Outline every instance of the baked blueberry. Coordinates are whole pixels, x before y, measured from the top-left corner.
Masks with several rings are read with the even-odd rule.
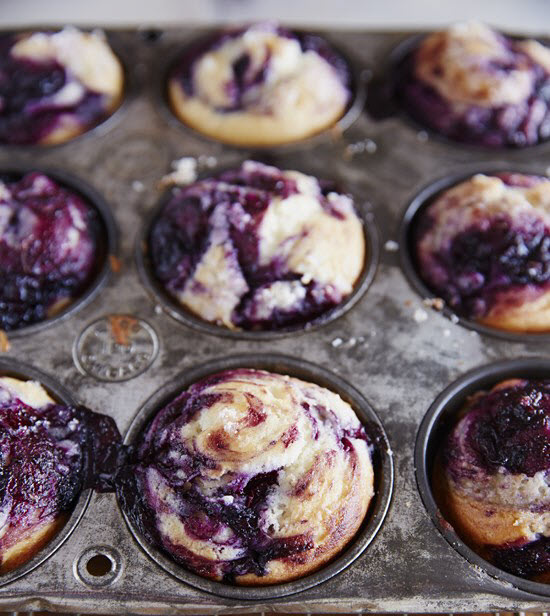
[[[10,331],[42,321],[59,313],[88,287],[96,273],[100,222],[96,210],[75,193],[40,172],[31,172],[16,180],[6,178],[0,181],[0,329]]]
[[[429,35],[399,64],[395,77],[396,94],[402,106],[420,123],[452,140],[489,147],[523,147],[547,140],[550,136],[550,49],[534,40],[521,40],[503,35],[480,23],[470,22],[455,25],[446,30]]]
[[[186,308],[204,320],[233,329],[258,329],[273,330],[306,325],[343,301],[351,292],[362,270],[365,257],[365,235],[351,198],[338,192],[334,185],[295,171],[287,171],[248,160],[241,167],[175,190],[149,232],[149,249],[154,275],[167,291]]]
[[[434,475],[434,491],[443,514],[467,544],[484,558],[503,570],[518,576],[544,582],[550,582],[550,380],[511,379],[500,383],[488,391],[479,392],[469,398],[460,414],[460,418],[444,445]]]
[[[82,133],[104,120],[119,106],[122,96],[124,79],[122,67],[102,35],[98,32],[86,33],[69,27],[57,32],[31,32],[20,34],[4,35],[0,37],[0,144],[52,144],[64,142]]]
[[[468,319],[503,330],[525,332],[541,332],[550,330],[550,180],[545,177],[515,173],[500,173],[492,175],[478,174],[442,192],[420,214],[416,224],[414,251],[420,276],[435,295],[442,298],[455,313]]]
[[[119,476],[120,495],[126,512],[145,537],[179,563],[202,576],[239,584],[262,585],[290,581],[317,569],[334,557],[350,542],[364,519],[373,494],[373,470],[368,435],[351,407],[336,394],[320,386],[283,375],[250,369],[237,369],[216,374],[200,380],[178,395],[156,414],[134,446],[126,467]]]
[[[222,31],[210,36],[190,49],[177,61],[168,78],[168,93],[173,112],[185,123],[202,133],[225,142],[240,145],[276,145],[301,139],[319,132],[335,124],[345,112],[350,98],[350,73],[346,62],[323,38],[309,34],[297,34],[272,23],[262,23],[243,28]]]

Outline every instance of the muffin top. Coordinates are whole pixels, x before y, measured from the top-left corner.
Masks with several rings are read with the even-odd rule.
[[[144,431],[124,476],[123,500],[126,510],[145,536],[179,562],[198,574],[215,579],[247,584],[265,584],[289,581],[316,569],[333,557],[350,541],[362,522],[373,494],[373,474],[368,437],[352,408],[336,394],[320,386],[283,375],[250,369],[239,369],[224,372],[202,379],[180,394],[160,411]]]
[[[103,466],[98,457],[107,458],[110,449],[120,438],[111,419],[94,414],[83,407],[75,407],[56,403],[39,383],[0,376],[0,574],[24,563],[44,544],[65,520],[83,487],[92,487]],[[101,456],[94,455],[101,450]]]
[[[444,191],[420,213],[416,223],[415,252],[419,274],[432,292],[444,299],[457,314],[491,326],[514,331],[546,331],[550,329],[550,180],[544,177],[514,173],[500,173],[490,176],[478,174]]]
[[[58,313],[89,286],[96,269],[96,265],[99,219],[97,212],[78,195],[42,173],[32,172],[17,180],[4,179],[0,184],[0,329],[9,331],[39,322]]]
[[[33,32],[0,36],[0,144],[49,144],[63,142],[89,129],[107,117],[118,105],[121,100],[124,80],[122,66],[100,32],[85,33],[73,28],[67,27],[57,32]]]
[[[298,34],[271,23],[260,23],[244,28],[222,31],[209,37],[187,51],[176,63],[169,77],[168,90],[173,110],[181,120],[197,130],[221,141],[243,145],[273,145],[301,139],[331,126],[343,115],[350,99],[350,73],[346,62],[320,37],[308,34]]]
[[[480,23],[470,22],[455,25],[446,30],[429,35],[420,44],[405,60],[398,71],[401,81],[397,86],[399,97],[406,108],[416,119],[451,139],[493,147],[531,145],[550,137],[550,111],[548,91],[550,84],[550,49],[533,40],[519,40],[507,37]]]
[[[479,392],[470,398],[462,411],[460,419],[449,436],[443,449],[444,472],[450,491],[444,496],[451,519],[483,556],[504,570],[519,576],[538,579],[542,576],[550,576],[550,487],[549,482],[550,460],[550,380],[510,379],[500,383],[487,392]]]
[[[149,247],[154,275],[170,294],[189,310],[204,320],[230,328],[274,330],[294,326],[304,326],[343,301],[351,292],[362,271],[365,258],[365,238],[362,224],[355,211],[351,197],[338,192],[335,185],[295,171],[286,171],[248,160],[241,167],[175,190],[150,230]]]

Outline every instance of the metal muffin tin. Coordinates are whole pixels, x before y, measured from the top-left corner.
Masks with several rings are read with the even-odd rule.
[[[277,165],[335,179],[365,207],[366,216],[375,218],[381,240],[380,263],[370,287],[347,312],[311,331],[269,339],[230,338],[192,328],[176,321],[149,297],[135,261],[136,237],[160,200],[158,181],[169,169],[171,160],[184,156],[196,157],[202,172],[238,165],[246,156],[257,157],[257,151],[228,147],[184,129],[177,131],[160,105],[159,70],[165,75],[169,54],[197,36],[196,29],[164,30],[152,36],[140,30],[111,32],[134,88],[115,121],[62,146],[38,148],[0,148],[0,170],[20,165],[61,168],[98,190],[109,205],[120,231],[120,267],[87,305],[29,335],[10,335],[11,349],[2,356],[5,362],[23,361],[56,378],[79,402],[113,417],[124,436],[152,393],[210,361],[251,352],[275,363],[277,353],[319,366],[318,381],[326,370],[350,384],[368,400],[383,425],[395,458],[395,481],[391,508],[369,546],[348,566],[329,579],[291,595],[222,597],[184,582],[162,568],[144,552],[125,523],[114,494],[94,493],[77,527],[63,545],[36,568],[0,587],[0,607],[4,610],[52,610],[105,613],[209,614],[220,612],[438,612],[547,610],[548,598],[469,562],[448,543],[434,524],[422,500],[415,480],[414,447],[419,426],[433,400],[465,371],[503,359],[549,356],[547,342],[543,337],[500,338],[473,331],[427,307],[402,272],[398,253],[387,240],[398,240],[403,213],[422,188],[440,178],[472,172],[472,167],[505,166],[539,174],[550,157],[550,142],[525,150],[489,151],[434,139],[397,115],[377,120],[363,112],[343,135],[305,141],[269,151]],[[380,75],[391,51],[406,35],[397,33],[333,32],[325,34],[358,68]],[[109,328],[118,313],[141,335],[122,345]],[[112,563],[108,573],[96,576],[90,562],[98,555]],[[88,348],[81,364],[93,369],[79,371],[72,356]],[[84,331],[97,345],[76,345]],[[127,379],[108,382],[115,374]]]

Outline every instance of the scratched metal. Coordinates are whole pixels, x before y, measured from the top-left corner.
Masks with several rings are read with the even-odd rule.
[[[78,527],[56,553],[28,574],[0,588],[0,608],[7,610],[57,610],[75,612],[156,614],[234,612],[440,612],[545,610],[549,600],[525,593],[469,564],[438,532],[420,500],[415,480],[413,452],[419,423],[437,395],[466,370],[500,359],[547,355],[547,343],[540,341],[512,341],[474,332],[427,308],[400,269],[399,253],[382,249],[376,277],[364,296],[344,315],[314,331],[271,340],[235,340],[190,329],[157,307],[144,288],[134,261],[134,243],[145,217],[153,210],[160,196],[156,183],[169,169],[170,161],[181,156],[213,156],[223,168],[254,153],[217,144],[167,120],[165,110],[159,109],[158,80],[175,48],[197,34],[189,29],[152,35],[139,32],[112,32],[130,73],[132,88],[126,105],[106,127],[65,145],[46,149],[0,148],[0,166],[23,163],[56,167],[81,177],[105,197],[119,226],[121,269],[89,304],[48,328],[13,338],[10,351],[3,356],[30,363],[59,381],[80,401],[115,418],[123,435],[146,400],[159,388],[185,370],[234,353],[281,353],[311,361],[346,379],[367,398],[384,425],[394,453],[396,473],[393,502],[385,522],[368,548],[352,565],[328,581],[291,596],[253,602],[218,597],[192,587],[166,573],[141,550],[123,520],[113,494],[94,494]],[[362,202],[369,202],[382,242],[398,239],[401,217],[417,192],[434,180],[479,164],[515,165],[541,174],[550,162],[550,143],[525,151],[494,152],[454,145],[431,137],[398,115],[377,121],[364,114],[341,137],[329,136],[269,152],[272,161],[286,168],[300,168],[339,180]],[[159,339],[159,352],[150,368],[125,382],[106,383],[78,370],[72,358],[76,339],[89,324],[110,313],[131,315],[151,324]],[[347,32],[328,35],[357,64],[379,72],[389,52],[406,34]],[[115,564],[108,585],[80,573],[86,556],[102,552]]]

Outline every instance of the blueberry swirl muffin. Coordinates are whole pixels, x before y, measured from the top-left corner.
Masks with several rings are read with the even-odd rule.
[[[202,576],[239,584],[258,585],[286,582],[316,570],[343,550],[361,526],[373,494],[373,471],[368,437],[352,408],[336,394],[320,386],[283,375],[250,369],[238,369],[224,372],[202,379],[176,397],[157,414],[142,434],[120,482],[123,506],[143,535],[181,564]]]
[[[547,583],[550,579],[550,380],[511,379],[500,383],[487,392],[480,392],[469,398],[461,413],[461,417],[446,442],[434,474],[434,490],[443,514],[468,545],[491,563],[511,574]]]
[[[97,211],[78,195],[42,173],[32,171],[18,180],[0,177],[0,329],[8,331],[31,325],[58,314],[86,289],[92,281],[97,271],[99,233],[101,225]]]
[[[265,146],[281,144],[305,138],[332,126],[345,113],[350,97],[350,73],[346,62],[319,36],[293,33],[273,24],[263,23],[245,28],[230,30],[215,34],[189,50],[177,61],[168,79],[168,92],[172,109],[181,121],[202,133],[228,144]]]
[[[0,573],[5,573],[27,562],[55,535],[66,522],[83,488],[101,484],[111,463],[116,457],[115,445],[121,439],[111,419],[95,414],[83,407],[57,404],[39,383],[0,376]]]
[[[58,32],[30,32],[22,34],[4,35],[0,37],[0,144],[54,144],[66,141],[84,132],[105,119],[119,106],[122,98],[124,80],[123,71],[120,63],[101,34],[97,32],[87,33],[68,27]]]
[[[521,147],[535,144],[550,138],[550,49],[533,40],[520,40],[505,36],[480,23],[472,22],[455,25],[444,31],[435,33],[423,39],[417,48],[405,58],[398,68],[395,82],[397,95],[405,109],[418,121],[433,130],[453,140],[490,147]]]
[[[443,298],[456,314],[484,325],[508,331],[527,332],[542,332],[550,330],[550,179],[543,177],[514,173],[502,173],[489,176],[478,174],[444,191],[420,213],[416,226],[414,249],[419,275],[435,295]]]
[[[339,193],[333,185],[295,171],[284,171],[249,160],[239,168],[176,190],[152,225],[148,244],[154,276],[167,292],[187,309],[206,321],[234,329],[279,329],[304,325],[321,316],[344,300],[351,292],[362,271],[365,258],[365,236],[361,221],[355,212],[352,199],[347,195]]]

